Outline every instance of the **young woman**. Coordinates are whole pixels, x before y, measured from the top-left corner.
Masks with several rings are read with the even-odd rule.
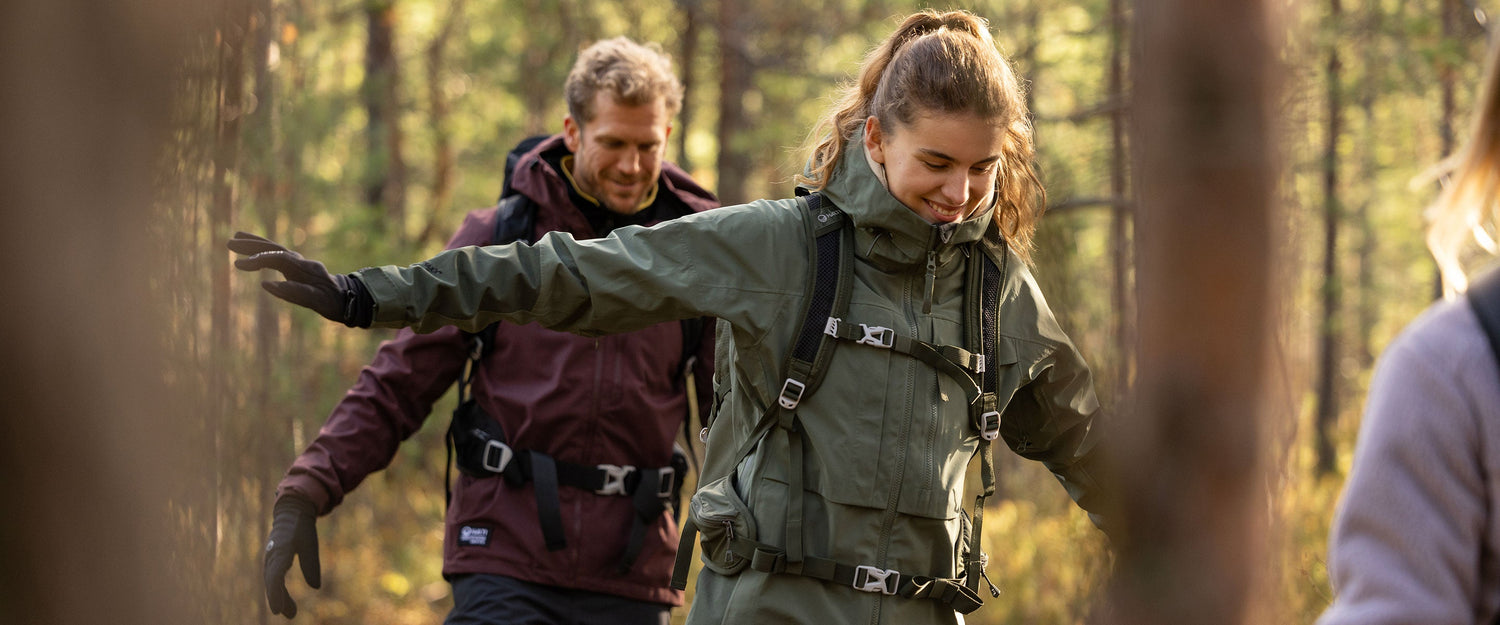
[[[1433,625],[1494,623],[1500,615],[1500,429],[1500,368],[1469,299],[1455,298],[1437,302],[1404,329],[1383,353],[1371,383],[1350,476],[1330,532],[1329,574],[1338,596],[1318,621],[1319,625],[1423,623]],[[1429,244],[1450,290],[1463,291],[1469,282],[1462,259],[1494,261],[1494,237],[1500,219],[1500,45],[1492,48],[1467,145],[1437,170],[1451,174],[1445,189],[1429,210]],[[1473,288],[1500,290],[1500,274],[1489,273]]]
[[[279,269],[288,280],[266,284],[274,294],[351,325],[432,329],[448,324],[476,329],[498,319],[588,334],[628,331],[661,321],[706,315],[721,322],[716,419],[707,436],[707,462],[688,515],[702,534],[704,566],[688,622],[921,623],[953,623],[978,604],[983,557],[971,542],[963,498],[966,465],[998,433],[1016,453],[1045,463],[1084,510],[1100,512],[1096,417],[1099,412],[1089,371],[1049,310],[1026,266],[1043,193],[1035,175],[1030,125],[1018,79],[998,52],[983,20],[965,12],[913,14],[867,58],[859,77],[818,132],[803,186],[821,199],[815,210],[799,199],[754,202],[583,242],[552,234],[535,244],[453,250],[407,268],[383,267],[337,276],[265,239],[240,234],[231,243],[241,269]],[[829,219],[848,221],[853,258],[845,318],[816,320],[818,329],[856,328],[827,361],[814,392],[802,392],[786,370],[795,340],[803,332],[815,257],[814,230]],[[985,357],[965,364],[976,377],[987,375],[995,391],[988,411],[971,409],[972,383],[891,345],[929,345],[946,355],[965,345]],[[984,303],[995,334],[981,347],[969,336],[980,323],[967,307],[971,261],[999,267],[998,291]]]

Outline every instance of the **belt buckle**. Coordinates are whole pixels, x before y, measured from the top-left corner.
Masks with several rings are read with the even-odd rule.
[[[503,473],[514,457],[514,452],[509,446],[497,439],[490,439],[485,442],[485,446],[481,458],[481,466],[485,469],[494,473]],[[498,451],[499,459],[491,463],[491,450]]]
[[[675,468],[671,467],[664,467],[658,470],[658,476],[657,497],[661,499],[671,498],[675,479]]]
[[[900,573],[891,569],[880,569],[876,567],[867,565],[859,565],[856,569],[852,587],[860,591],[890,595],[895,595],[899,584]]]
[[[600,464],[596,467],[604,472],[605,480],[603,487],[595,491],[598,495],[626,495],[625,478],[635,471],[635,467],[631,465]]]

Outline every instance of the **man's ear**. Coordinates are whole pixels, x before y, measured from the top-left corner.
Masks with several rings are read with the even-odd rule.
[[[882,165],[886,164],[883,149],[883,134],[880,123],[877,117],[871,116],[865,121],[864,144],[872,159],[876,162]]]
[[[581,144],[581,125],[570,115],[564,118],[564,141],[566,146],[570,152],[577,153]]]

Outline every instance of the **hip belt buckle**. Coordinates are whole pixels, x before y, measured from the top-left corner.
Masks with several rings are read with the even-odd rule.
[[[623,495],[627,494],[626,490],[625,479],[636,470],[634,466],[628,465],[623,466],[608,464],[601,464],[596,467],[604,473],[605,481],[603,487],[595,491],[598,495]]]
[[[485,446],[481,458],[481,464],[485,469],[494,473],[503,473],[514,457],[514,452],[508,445],[496,439],[490,439],[485,442]]]
[[[857,590],[888,595],[895,595],[899,584],[900,574],[895,570],[878,568],[866,565],[859,565],[856,570],[852,586]]]

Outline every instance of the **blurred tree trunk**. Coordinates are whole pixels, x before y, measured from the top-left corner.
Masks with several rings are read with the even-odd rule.
[[[1163,0],[1136,3],[1131,61],[1135,190],[1139,195],[1136,224],[1140,322],[1138,399],[1110,430],[1118,498],[1116,542],[1118,556],[1111,584],[1111,607],[1102,622],[1125,625],[1231,625],[1244,622],[1261,597],[1258,575],[1268,554],[1262,440],[1268,390],[1265,384],[1272,286],[1272,201],[1276,168],[1271,103],[1276,101],[1269,3],[1255,0]]]
[[[1327,49],[1326,74],[1327,88],[1325,136],[1322,185],[1324,204],[1324,240],[1322,272],[1322,315],[1319,327],[1319,365],[1315,427],[1316,472],[1320,475],[1331,473],[1336,466],[1336,452],[1332,439],[1332,430],[1338,418],[1340,409],[1339,358],[1341,343],[1342,282],[1338,268],[1338,241],[1342,211],[1338,178],[1338,145],[1343,129],[1342,67],[1338,49],[1342,42],[1337,40],[1342,33],[1342,0],[1329,0],[1325,42]]]
[[[0,623],[61,625],[196,623],[202,619],[203,579],[211,570],[207,552],[173,529],[191,512],[197,522],[212,522],[212,505],[195,481],[214,471],[204,445],[189,444],[205,415],[193,412],[189,395],[200,395],[194,371],[174,368],[163,350],[166,341],[186,346],[168,311],[184,297],[166,287],[177,239],[153,226],[153,194],[173,185],[159,168],[174,130],[173,112],[191,116],[178,98],[189,89],[209,108],[215,100],[213,63],[188,86],[174,74],[198,63],[195,39],[213,37],[207,25],[224,4],[217,2],[98,3],[75,0],[0,3],[0,134],[7,142],[0,173],[0,202],[8,224],[0,233],[0,264],[17,269],[7,278],[5,302],[14,322],[0,329],[0,392],[5,408],[0,439],[0,472],[6,484],[0,530]],[[178,203],[161,210],[185,217]],[[192,392],[169,388],[168,377]],[[197,169],[176,172],[199,180]]]
[[[456,155],[452,142],[452,132],[448,121],[449,105],[445,87],[447,76],[447,50],[464,11],[464,0],[451,0],[444,20],[425,51],[427,78],[429,119],[428,126],[433,134],[433,175],[430,204],[425,223],[415,242],[420,247],[439,237],[439,221],[446,221],[454,190]]]
[[[1366,183],[1367,191],[1356,209],[1354,219],[1360,231],[1360,244],[1358,248],[1358,299],[1356,344],[1354,348],[1358,366],[1362,370],[1368,369],[1374,362],[1373,334],[1381,299],[1376,292],[1375,266],[1378,236],[1370,212],[1377,193],[1372,184]],[[1377,52],[1384,26],[1383,9],[1378,2],[1365,5],[1361,40],[1363,45],[1361,59],[1363,80],[1358,91],[1359,105],[1364,126],[1363,147],[1358,150],[1361,156],[1361,175],[1365,181],[1378,180],[1380,167],[1374,147],[1382,140],[1375,108],[1379,95],[1377,75],[1382,65]]]
[[[261,220],[259,228],[262,235],[275,240],[282,240],[276,227],[282,207],[278,181],[288,172],[277,172],[281,134],[277,95],[270,63],[276,45],[277,23],[272,0],[254,0],[253,27],[255,38],[253,70],[255,109],[247,121],[252,140],[248,142],[253,169],[249,172],[253,204]],[[249,425],[251,458],[250,480],[257,481],[274,477],[276,429],[262,424],[277,424],[277,411],[271,400],[275,359],[279,340],[279,311],[268,293],[258,292],[255,306],[255,371],[247,385],[252,389],[250,414],[254,415],[254,421]],[[248,498],[244,505],[256,538],[268,536],[272,500],[268,496]],[[256,612],[259,622],[268,624],[270,616],[266,601],[257,601]]]
[[[364,84],[361,91],[368,117],[366,135],[368,154],[368,169],[365,184],[366,204],[383,210],[384,221],[376,221],[377,229],[397,243],[405,242],[406,192],[406,174],[403,156],[403,135],[400,127],[399,68],[394,46],[396,35],[395,0],[366,0],[364,7],[368,28]]]
[[[229,287],[231,282],[227,252],[217,248],[216,242],[228,240],[234,216],[236,188],[230,178],[239,174],[241,125],[244,115],[244,53],[251,17],[249,2],[236,2],[228,5],[229,10],[219,28],[218,49],[216,125],[212,187],[212,205],[209,216],[210,248],[216,251],[210,254],[212,353],[221,358],[229,354],[234,329],[229,311]],[[224,439],[227,417],[232,405],[226,363],[220,360],[210,369],[209,408],[206,416],[210,439],[214,441],[216,482],[215,488],[216,554],[223,540],[224,525],[230,501],[218,495],[224,492],[222,479],[228,463]]]
[[[1111,149],[1111,246],[1113,261],[1113,293],[1115,325],[1116,370],[1114,374],[1117,402],[1128,401],[1133,375],[1132,370],[1135,320],[1131,284],[1133,261],[1130,228],[1132,218],[1128,201],[1128,174],[1126,146],[1127,100],[1124,83],[1125,45],[1129,29],[1124,10],[1124,0],[1109,0],[1110,54],[1107,93],[1113,103],[1110,107]]]
[[[751,172],[753,164],[748,152],[739,139],[749,128],[749,121],[742,98],[753,88],[753,70],[748,53],[748,34],[744,26],[746,8],[741,6],[741,0],[720,0],[718,8],[718,29],[720,74],[719,87],[718,155],[717,160],[718,183],[717,194],[725,205],[740,204],[751,198],[746,197],[747,179]]]
[[[674,132],[677,144],[676,162],[683,169],[691,173],[694,169],[688,149],[688,138],[694,119],[695,107],[692,101],[693,93],[696,86],[695,69],[700,39],[700,25],[703,19],[702,0],[676,0],[682,15],[683,27],[681,34],[681,45],[677,61],[684,93],[678,125]]]

